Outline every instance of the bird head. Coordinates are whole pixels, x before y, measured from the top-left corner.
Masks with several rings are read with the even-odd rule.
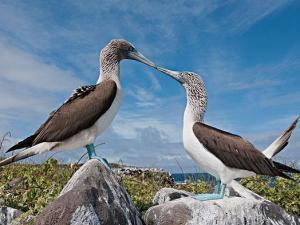
[[[158,70],[169,76],[177,81],[185,88],[187,97],[187,101],[192,113],[193,118],[197,121],[202,121],[206,110],[207,104],[207,94],[205,86],[203,81],[201,77],[197,74],[193,72],[182,72],[174,71],[159,67],[154,67]]]
[[[200,87],[204,85],[204,83],[201,77],[197,74],[193,72],[183,71],[184,72],[176,71],[168,70],[168,69],[160,67],[155,67],[158,71],[162,72],[172,78],[179,82],[180,84],[186,88],[193,87]]]
[[[121,39],[113,39],[101,52],[102,59],[111,59],[115,60],[120,61],[123,59],[129,59],[138,61],[155,68],[155,64],[148,59],[139,52],[136,49],[131,43],[125,40]]]

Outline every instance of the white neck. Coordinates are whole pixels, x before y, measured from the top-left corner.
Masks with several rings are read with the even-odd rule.
[[[203,122],[205,110],[206,110],[206,103],[204,107],[200,107],[201,104],[196,102],[191,102],[188,98],[187,101],[186,107],[184,112],[183,125],[184,129],[192,129],[193,125],[197,122]],[[197,107],[193,106],[194,103]]]
[[[183,123],[184,128],[188,128],[192,127],[194,123],[200,121],[198,120],[194,117],[194,114],[191,107],[189,103],[188,104],[187,102],[186,107],[184,112]]]
[[[207,96],[205,88],[203,82],[200,85],[196,86],[187,86],[185,87],[186,91],[186,101],[187,101],[185,110],[184,115],[184,127],[189,126],[193,126],[195,122],[202,122],[204,118],[204,116],[207,106]]]
[[[117,62],[108,67],[106,66],[100,65],[100,70],[99,77],[97,81],[97,84],[106,80],[112,80],[116,82],[118,88],[121,88],[120,77],[120,67],[119,62]]]

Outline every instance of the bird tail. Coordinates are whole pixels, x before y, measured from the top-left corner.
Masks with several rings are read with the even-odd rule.
[[[11,147],[11,148],[6,151],[7,152],[5,153],[10,152],[14,150],[22,148],[31,147],[35,138],[38,135],[32,135],[23,140],[19,142],[15,145]]]
[[[263,153],[266,157],[270,159],[284,149],[288,144],[289,138],[290,138],[293,131],[296,127],[297,123],[300,119],[300,115],[299,117],[297,117],[295,121],[291,124],[289,128],[282,133],[276,140],[263,151]]]
[[[48,149],[44,144],[43,142],[32,147],[26,149],[20,152],[13,156],[7,158],[1,161],[0,162],[0,166],[8,165],[8,164],[24,159],[35,155],[38,154],[48,151]]]
[[[274,164],[276,168],[280,170],[281,172],[294,173],[300,173],[300,171],[296,169],[283,164],[275,161],[273,161]]]

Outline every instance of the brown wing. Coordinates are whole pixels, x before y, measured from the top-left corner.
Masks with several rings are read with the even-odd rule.
[[[79,87],[70,98],[59,108],[55,111],[50,113],[49,117],[45,123],[41,125],[37,131],[31,136],[18,143],[7,151],[11,151],[19,148],[30,147],[42,142],[57,142],[62,141],[72,136],[80,131],[91,127],[97,120],[100,117],[109,109],[116,95],[117,89],[116,83],[113,81],[104,81],[97,85]]]
[[[222,161],[225,165],[229,167],[252,171],[258,174],[276,176],[286,176],[279,171],[275,166],[272,161],[266,157],[250,143],[246,140],[241,137],[218,129],[202,123],[198,122],[193,125],[193,131],[197,138],[204,146],[207,150],[213,154]]]
[[[110,107],[116,95],[117,87],[114,81],[104,81],[97,85],[94,89],[90,88],[86,89],[88,93],[86,94],[81,94],[76,97],[72,96],[73,99],[70,102],[69,100],[59,108],[56,112],[52,114],[51,118],[39,129],[39,133],[34,140],[33,145],[43,142],[55,142],[62,141],[66,139],[71,137],[82,130],[86,129],[92,126]]]

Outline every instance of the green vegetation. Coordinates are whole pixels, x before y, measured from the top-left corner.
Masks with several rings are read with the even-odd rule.
[[[169,182],[167,174],[163,173],[158,174],[148,173],[134,176],[127,176],[123,178],[123,183],[128,192],[131,196],[134,203],[141,212],[145,212],[149,207],[153,206],[152,200],[156,192],[165,187],[170,187],[195,193],[210,193],[213,189],[212,185],[202,181],[195,183],[188,181],[184,184],[173,184]],[[294,173],[293,178],[296,181],[279,178],[272,178],[265,176],[259,176],[242,179],[241,182],[244,186],[274,203],[279,205],[292,214],[300,215],[300,175]],[[276,184],[272,188],[272,183]]]
[[[278,177],[272,179],[266,176],[259,176],[241,179],[241,184],[258,194],[264,197],[274,203],[279,205],[287,211],[293,214],[300,215],[300,174],[295,174],[292,176],[295,181],[282,178]]]
[[[65,185],[78,167],[76,168],[72,168],[67,165],[58,165],[56,159],[49,159],[46,163],[39,165],[14,164],[4,167],[0,167],[0,197],[1,205],[3,205],[15,208],[27,213],[29,215],[35,215],[50,202],[55,199]]]
[[[39,213],[47,204],[55,199],[64,186],[79,167],[78,165],[74,166],[66,165],[58,165],[56,160],[52,159],[41,165],[31,165],[15,164],[4,167],[0,167],[0,204],[12,207],[26,212],[24,216],[35,215]],[[134,203],[140,212],[144,212],[153,205],[152,200],[156,192],[165,186],[197,193],[207,193],[212,191],[212,185],[202,181],[195,183],[188,181],[184,184],[174,184],[170,179],[167,173],[142,172],[131,175],[122,176],[121,181],[132,198]],[[263,176],[254,177],[240,180],[242,184],[260,195],[279,205],[284,208],[289,212],[295,214],[300,215],[300,175],[293,175],[296,182],[280,178],[275,178],[276,185],[272,187],[270,178]]]

